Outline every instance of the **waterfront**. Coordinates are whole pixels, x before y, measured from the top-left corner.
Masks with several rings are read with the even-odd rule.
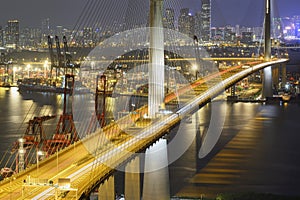
[[[210,154],[199,162],[198,170],[196,166],[196,158],[199,150],[194,142],[185,154],[169,167],[171,192],[172,195],[197,196],[210,193],[235,192],[247,191],[276,193],[290,195],[299,195],[297,189],[300,185],[300,164],[299,157],[300,147],[299,142],[300,136],[297,131],[300,127],[298,113],[300,113],[300,108],[299,104],[280,104],[279,102],[275,104],[247,103],[233,103],[221,102],[219,105],[222,110],[224,109],[225,122],[221,136],[216,146]],[[34,111],[37,115],[50,113],[61,113],[61,95],[38,94],[20,94],[16,88],[0,88],[1,117],[0,124],[1,154],[3,154],[22,133],[19,128],[26,118],[33,115]],[[201,109],[197,114],[199,119],[197,123],[202,133],[208,128],[211,118],[211,103]],[[221,158],[215,157],[226,144],[234,143],[239,138],[238,148],[228,146],[232,150],[236,149],[242,158],[236,159]],[[216,170],[222,168],[242,172],[240,173],[222,173],[221,180],[229,178],[226,183],[213,184],[211,179],[207,179],[209,173],[206,171],[212,170],[210,174],[215,174],[220,175]],[[193,137],[193,131],[197,130],[195,123],[195,116],[193,116],[192,123],[187,125],[189,127],[185,133],[187,137]],[[45,123],[47,133],[56,124],[55,120]],[[123,183],[119,181],[117,189],[122,194]],[[248,153],[246,158],[240,148],[245,147]],[[208,182],[203,181],[203,173]],[[214,181],[221,181],[219,180],[216,175]],[[246,139],[242,137],[246,135]],[[223,149],[228,149],[227,146]]]

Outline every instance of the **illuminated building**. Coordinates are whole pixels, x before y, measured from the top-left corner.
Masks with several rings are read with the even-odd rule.
[[[248,44],[253,42],[253,32],[242,32],[242,36],[241,41],[243,43]]]
[[[209,41],[211,37],[211,31],[210,33],[211,27],[211,0],[202,0],[201,13],[202,28],[201,29],[201,39],[204,41]]]
[[[281,38],[283,35],[282,23],[281,18],[273,18],[272,23],[272,37],[275,38]]]
[[[10,20],[7,22],[6,35],[6,47],[8,48],[17,49],[19,44],[19,21],[17,20]]]
[[[194,35],[195,23],[195,19],[190,13],[188,8],[184,8],[180,10],[180,13],[178,21],[178,31],[191,37],[195,36]]]
[[[164,28],[170,29],[174,30],[175,28],[175,24],[174,26],[175,20],[175,16],[174,9],[168,8],[165,10],[165,14],[163,20],[163,24]]]
[[[48,35],[51,35],[50,26],[50,20],[51,19],[47,18],[43,20],[42,23],[41,31],[42,33],[42,41],[41,41],[44,46],[46,46],[48,41]]]
[[[3,47],[4,45],[4,36],[2,26],[0,26],[0,47]]]

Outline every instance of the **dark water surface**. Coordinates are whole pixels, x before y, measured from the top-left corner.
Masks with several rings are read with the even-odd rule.
[[[279,103],[266,105],[264,104],[239,103],[225,103],[227,108],[226,119],[221,136],[217,144],[211,153],[203,159],[199,159],[197,167],[191,163],[195,163],[195,150],[193,146],[184,156],[171,166],[171,179],[179,184],[172,188],[172,194],[179,196],[199,197],[202,195],[208,197],[214,197],[219,193],[256,192],[290,195],[300,195],[300,125],[299,121],[300,105],[296,103],[294,104],[281,104]],[[180,180],[179,177],[185,177],[185,181]],[[188,174],[187,166],[190,166]],[[191,165],[184,165],[188,162]]]
[[[291,104],[284,104],[276,103],[267,105],[258,103],[254,104],[250,103],[232,103],[222,102],[219,105],[226,122],[222,127],[222,134],[215,147],[205,158],[198,159],[199,148],[194,141],[190,147],[180,159],[170,165],[169,170],[171,191],[171,195],[196,196],[207,193],[238,192],[243,191],[266,192],[291,195],[300,195],[299,189],[300,187],[300,104],[295,103]],[[55,114],[61,113],[61,104],[62,100],[60,95],[39,94],[20,94],[16,88],[0,88],[0,152],[2,156],[6,150],[10,148],[13,142],[23,134],[25,122],[35,115],[40,115]],[[193,122],[186,125],[185,133],[187,137],[194,137],[194,131],[197,130],[200,135],[206,132],[211,122],[211,104],[208,104],[199,111],[192,118]],[[224,157],[217,156],[224,151],[229,151],[240,159],[233,159],[224,161]],[[45,130],[51,132],[55,127],[56,121],[49,121],[45,123]],[[229,173],[220,173],[220,169],[229,169],[233,170]],[[117,183],[122,193],[122,183]],[[215,180],[207,178],[215,176]],[[221,181],[219,177],[224,177]],[[210,176],[207,175],[210,170]]]

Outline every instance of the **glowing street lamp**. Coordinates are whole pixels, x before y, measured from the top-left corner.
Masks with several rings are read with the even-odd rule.
[[[27,75],[29,79],[30,75],[30,71],[31,65],[29,63],[26,67],[28,75]]]
[[[198,72],[199,74],[198,69],[198,67],[195,63],[192,67],[192,70],[195,71],[195,75],[196,81],[198,78]]]
[[[17,70],[17,67],[13,67],[13,76],[12,83],[16,82],[15,81],[15,74]]]
[[[48,78],[47,69],[48,71],[48,60],[45,60],[44,65],[44,74],[45,78]]]
[[[36,153],[37,167],[37,175],[39,171],[39,156],[43,156],[44,154],[44,152],[43,151],[39,151],[38,148]]]

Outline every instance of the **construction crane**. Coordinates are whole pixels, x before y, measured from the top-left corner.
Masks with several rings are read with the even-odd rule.
[[[64,52],[64,58],[66,70],[67,69],[70,67],[71,61],[71,56],[69,52],[67,41],[66,36],[63,36]],[[66,71],[65,73],[67,73]],[[71,74],[73,74],[72,72]]]
[[[36,152],[40,145],[42,145],[44,140],[46,140],[46,136],[44,132],[43,123],[44,122],[48,120],[52,119],[56,117],[55,115],[46,115],[48,116],[35,117],[32,119],[28,121],[28,124],[25,133],[22,138],[19,139],[15,142],[14,143],[12,148],[11,153],[15,153],[15,162],[16,166],[15,171],[18,172],[24,170],[26,164],[28,164],[27,161],[30,160],[29,158],[34,150],[35,148]],[[7,177],[12,175],[12,173],[6,173],[5,176]],[[4,173],[0,175],[4,176]],[[22,149],[22,151],[19,150]],[[11,171],[13,171],[12,168]]]
[[[67,41],[66,36],[63,36],[64,52],[64,59],[65,69],[65,73],[66,75],[68,73],[68,69],[71,69],[71,73],[69,74],[74,74],[75,69],[79,68],[81,66],[78,64],[74,64],[76,63],[72,62],[72,57],[69,51],[68,45]]]
[[[48,116],[35,117],[32,119],[28,121],[28,125],[25,132],[24,136],[21,138],[25,139],[26,143],[24,143],[25,147],[25,149],[30,148],[35,145],[39,145],[39,143],[46,139],[45,132],[44,134],[43,122],[54,118],[57,117],[54,115],[46,115]],[[12,150],[13,152],[19,148],[19,142],[17,141],[14,146]]]
[[[74,83],[75,79],[74,75],[67,74],[65,75],[64,92],[64,99],[63,112],[60,116],[56,129],[55,133],[53,134],[52,138],[53,139],[45,140],[43,146],[43,151],[47,152],[47,156],[48,156],[65,147],[68,146],[74,142],[78,141],[78,137],[73,120],[73,116],[72,112],[68,112],[67,109],[69,107],[67,103],[67,94],[72,94],[72,91],[74,87]]]

